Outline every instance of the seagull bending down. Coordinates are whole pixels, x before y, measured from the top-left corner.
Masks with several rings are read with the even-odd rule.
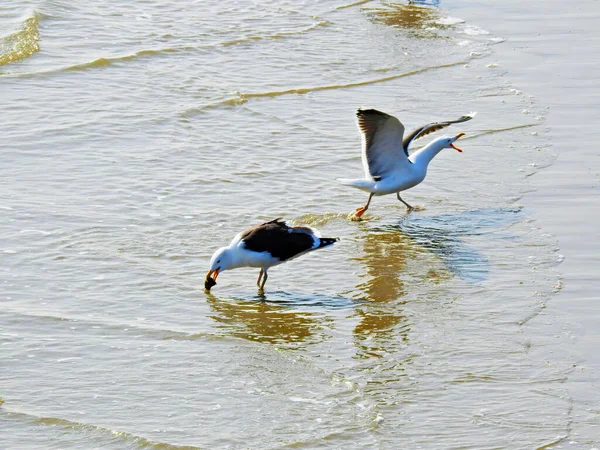
[[[452,124],[465,122],[471,120],[477,113],[471,113],[454,120],[430,123],[415,130],[403,139],[404,127],[400,121],[395,117],[374,109],[357,109],[357,125],[362,135],[362,159],[366,177],[362,179],[338,179],[342,184],[351,186],[370,193],[367,203],[363,206],[356,209],[353,218],[359,219],[369,207],[372,197],[396,193],[398,200],[405,204],[409,210],[415,209],[400,197],[400,193],[417,185],[425,179],[428,165],[435,156],[444,148],[452,148],[462,153],[458,147],[454,146],[454,142],[466,133],[460,133],[453,137],[441,137],[434,140],[426,146],[414,153],[409,155],[409,147],[412,141],[428,134],[439,130]]]
[[[257,284],[260,293],[264,292],[264,286],[268,277],[267,272],[269,268],[300,256],[311,251],[330,246],[336,242],[337,238],[322,238],[317,231],[308,227],[291,227],[278,218],[268,222],[252,227],[238,234],[227,247],[223,247],[217,250],[213,255],[210,262],[210,269],[206,275],[205,282],[205,289],[209,291],[215,285],[218,275],[225,270],[243,267],[251,267],[260,268]]]

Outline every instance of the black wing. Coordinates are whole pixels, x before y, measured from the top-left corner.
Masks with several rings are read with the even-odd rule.
[[[271,221],[253,227],[241,233],[240,238],[243,242],[246,249],[257,252],[268,252],[274,257],[284,261],[318,247],[319,241],[313,230],[307,227],[289,227],[280,217]]]
[[[457,119],[456,120],[444,121],[430,123],[418,128],[413,131],[403,139],[403,149],[406,155],[409,156],[409,147],[412,141],[422,137],[426,135],[440,130],[449,126],[453,124],[465,122],[471,120],[476,114],[476,112],[472,112]]]

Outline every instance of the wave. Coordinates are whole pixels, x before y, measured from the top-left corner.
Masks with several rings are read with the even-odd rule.
[[[187,46],[189,47],[175,48],[151,49],[137,51],[136,53],[121,56],[109,57],[104,57],[74,65],[47,70],[37,71],[39,72],[17,73],[13,74],[7,73],[0,73],[5,76],[11,76],[17,78],[29,78],[48,75],[53,75],[65,72],[76,71],[81,71],[91,69],[107,67],[117,63],[135,60],[141,58],[164,54],[174,53],[188,50],[196,48]]]
[[[284,90],[253,93],[236,93],[236,96],[222,100],[204,106],[188,109],[179,115],[186,118],[194,116],[210,109],[218,108],[224,106],[233,106],[242,105],[248,102],[251,98],[276,97],[293,94],[300,95],[315,92],[364,86],[390,81],[405,77],[417,75],[431,70],[435,70],[467,64],[467,60],[463,60],[435,66],[426,67],[407,72],[361,81],[340,84],[317,86],[305,88],[292,88]]]
[[[273,39],[280,39],[305,33],[321,27],[329,26],[332,23],[328,21],[315,16],[312,18],[318,21],[307,27],[296,31],[284,31],[266,35],[254,35],[242,37],[240,38],[222,42],[217,45],[226,47],[257,41]]]
[[[50,75],[67,71],[76,71],[106,67],[116,63],[130,61],[143,57],[187,51],[205,51],[220,47],[226,47],[263,40],[280,39],[305,33],[331,24],[331,22],[313,15],[313,18],[316,22],[311,25],[299,30],[277,32],[272,34],[247,36],[228,41],[212,43],[207,45],[195,46],[188,45],[184,47],[143,50],[128,55],[111,57],[103,57],[90,61],[65,67],[32,73],[13,74],[17,77],[31,77],[41,75]],[[0,40],[0,66],[30,56],[39,51],[39,24],[41,15],[36,13],[24,22],[23,29]],[[8,48],[3,53],[3,46]],[[2,75],[11,75],[5,73]]]
[[[32,16],[24,20],[21,29],[6,37],[0,38],[0,66],[25,59],[37,53],[40,49],[40,37],[39,32],[40,16],[34,12]]]
[[[61,418],[40,416],[34,414],[9,411],[3,408],[0,415],[10,420],[25,422],[35,425],[41,425],[56,428],[61,428],[66,431],[70,430],[97,435],[99,434],[106,438],[124,443],[134,444],[139,448],[145,448],[161,450],[195,450],[199,447],[187,446],[183,446],[161,442],[153,441],[147,438],[127,432],[121,431],[106,427]]]
[[[278,39],[304,33],[320,27],[329,25],[332,22],[316,17],[312,17],[319,20],[308,27],[295,31],[284,31],[266,35],[255,35],[247,36],[232,40],[205,45],[197,46],[187,46],[175,48],[168,48],[152,50],[142,50],[138,51],[133,54],[115,57],[103,57],[90,62],[75,65],[59,70],[79,70],[98,67],[104,67],[122,61],[129,61],[143,57],[150,56],[187,51],[199,51],[206,50],[218,47],[226,47],[256,41],[271,39]]]
[[[465,137],[465,140],[469,138],[473,138],[488,135],[512,131],[522,129],[530,128],[540,126],[540,123],[531,123],[525,124],[518,125],[502,128],[491,129],[485,130],[475,135],[469,137]]]
[[[270,39],[279,39],[307,32],[317,28],[329,25],[329,21],[315,17],[319,21],[299,31],[280,32],[268,35],[256,35],[243,37],[238,39],[201,46],[194,46],[188,45],[184,47],[141,50],[129,55],[109,57],[103,57],[90,61],[65,67],[32,73],[15,74],[16,77],[24,78],[42,75],[51,75],[63,72],[84,70],[107,67],[117,63],[130,61],[145,57],[189,51],[206,51],[213,48],[233,46],[245,43]],[[26,20],[24,29],[4,39],[8,42],[18,41],[19,45],[5,55],[0,54],[0,66],[9,62],[15,61],[39,51],[39,35],[38,28],[40,15],[36,14],[33,18]]]
[[[114,332],[120,334],[128,331],[137,334],[142,333],[145,337],[153,339],[165,340],[176,339],[184,340],[188,339],[221,340],[228,340],[228,337],[213,333],[207,332],[197,332],[165,327],[160,324],[147,323],[141,326],[138,322],[105,318],[95,320],[85,316],[73,315],[61,315],[49,313],[21,312],[18,308],[12,308],[8,307],[3,309],[3,313],[11,314],[13,319],[27,320],[29,322],[33,319],[41,322],[50,323],[76,323],[90,330],[96,328],[102,329],[105,332]]]
[[[141,50],[129,55],[101,58],[88,62],[75,65],[60,69],[60,71],[74,71],[83,70],[91,68],[104,67],[120,62],[129,61],[145,57],[163,54],[174,53],[182,50],[181,49],[169,48],[163,48],[165,49],[147,50]]]
[[[358,0],[358,1],[348,4],[346,4],[340,5],[334,8],[334,10],[339,10],[349,8],[356,6],[359,6],[368,3],[373,0]]]

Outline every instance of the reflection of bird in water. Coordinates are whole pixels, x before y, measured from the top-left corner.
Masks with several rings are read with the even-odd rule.
[[[227,329],[228,334],[248,340],[253,341],[273,343],[286,342],[300,342],[311,338],[314,329],[319,329],[319,324],[316,317],[311,312],[304,312],[293,311],[285,307],[262,301],[221,300],[209,294],[207,301],[215,315],[211,316],[215,321],[221,324],[221,328]]]
[[[358,298],[366,301],[357,308],[357,316],[359,320],[354,330],[354,339],[361,358],[381,357],[392,341],[397,342],[400,334],[400,340],[405,340],[410,329],[410,325],[402,312],[402,297],[406,295],[406,287],[402,276],[407,267],[407,263],[416,255],[419,250],[409,238],[397,230],[371,229],[366,225],[362,239],[362,252],[354,259],[360,262],[364,267],[363,281],[355,287],[364,294]]]
[[[421,279],[435,283],[448,278],[449,274],[444,267],[438,267],[437,271],[429,262],[426,269],[418,262],[420,256],[430,254],[430,249],[426,247],[396,226],[382,228],[368,228],[362,239],[363,252],[354,259],[364,266],[365,272],[363,276],[366,280],[357,285],[357,289],[364,293],[364,297],[358,298],[372,302],[386,302],[400,299],[407,293],[403,276]],[[413,273],[412,266],[419,273]]]
[[[423,148],[409,155],[409,147],[412,141],[428,134],[449,126],[450,124],[466,122],[474,117],[475,113],[468,114],[454,120],[430,123],[416,129],[404,138],[404,127],[398,119],[392,116],[374,109],[358,109],[357,114],[357,124],[362,136],[362,159],[366,178],[360,179],[339,179],[342,184],[354,187],[370,193],[367,203],[363,206],[356,209],[353,218],[358,220],[369,207],[372,197],[396,193],[398,200],[405,204],[409,210],[414,208],[400,197],[400,192],[411,188],[419,184],[425,179],[429,163],[443,148],[452,148],[462,153],[462,150],[453,145],[455,141],[466,133],[460,133],[453,137],[441,137],[434,140]]]
[[[384,232],[376,230],[369,230],[362,238],[363,249],[362,253],[354,259],[360,262],[364,265],[365,272],[363,277],[367,279],[356,287],[367,295],[365,299],[372,301],[388,301],[397,299],[405,294],[404,282],[400,276],[406,266],[406,260],[416,251],[410,246],[410,241],[403,233],[393,232]]]
[[[216,251],[211,258],[210,267],[205,280],[205,289],[209,291],[216,284],[216,280],[221,271],[243,267],[251,267],[260,268],[257,284],[260,292],[263,292],[268,276],[267,272],[269,268],[300,256],[311,251],[330,246],[336,242],[338,238],[321,238],[317,231],[307,227],[291,227],[278,218],[245,230],[236,236],[227,247],[223,247]]]
[[[364,266],[363,280],[356,287],[362,294],[356,297],[365,301],[356,308],[359,321],[354,330],[354,338],[360,357],[380,357],[388,353],[390,349],[407,340],[411,327],[410,321],[403,313],[403,305],[408,301],[404,298],[408,293],[418,296],[432,285],[438,285],[456,276],[467,282],[479,282],[486,279],[489,269],[488,258],[481,252],[465,243],[464,238],[484,233],[487,235],[518,220],[519,210],[501,209],[484,209],[454,214],[405,219],[396,224],[372,227],[367,223],[360,224],[364,232],[359,239],[362,244],[362,252],[354,259]],[[419,280],[409,291],[406,286],[413,280]]]
[[[367,294],[368,299],[375,301],[380,298],[384,301],[394,299],[396,294],[404,295],[404,283],[397,278],[403,274],[436,283],[453,275],[469,283],[480,282],[487,278],[489,270],[489,259],[483,252],[467,244],[464,239],[483,234],[492,236],[495,230],[519,221],[520,210],[490,208],[467,211],[461,213],[414,217],[402,220],[395,224],[369,228],[363,239],[363,254],[356,258],[365,266],[365,276],[370,279],[356,287]],[[443,264],[442,270],[429,269],[421,274],[410,274],[409,264],[417,268],[422,266],[418,263],[419,255],[434,254]]]

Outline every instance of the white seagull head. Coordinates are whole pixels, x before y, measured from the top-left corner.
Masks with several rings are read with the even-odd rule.
[[[455,146],[454,143],[457,140],[461,137],[465,135],[467,133],[462,132],[453,137],[449,137],[445,136],[437,139],[442,146],[442,148],[452,148],[459,152],[462,152],[463,150]]]
[[[222,247],[215,252],[212,257],[210,263],[210,268],[206,275],[205,282],[205,289],[209,290],[216,284],[216,279],[221,272],[230,268],[234,268],[235,255],[233,254],[234,250],[229,247]]]

